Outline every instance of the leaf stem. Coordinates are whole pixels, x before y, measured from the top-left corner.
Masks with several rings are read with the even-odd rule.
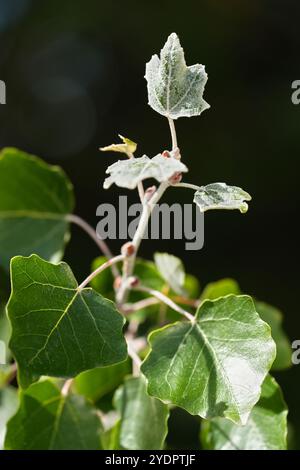
[[[61,393],[63,397],[66,397],[68,394],[73,383],[74,379],[72,378],[67,380],[66,380],[61,390]]]
[[[168,120],[171,134],[172,142],[172,150],[175,150],[178,146],[177,141],[177,137],[174,120],[172,118],[168,117]]]
[[[141,368],[142,361],[139,356],[135,350],[133,346],[133,341],[128,340],[127,343],[128,354],[131,358],[133,362],[133,374],[134,376],[138,376],[140,371],[140,366]]]
[[[157,298],[153,297],[148,297],[146,298],[141,300],[134,303],[123,304],[122,308],[122,312],[126,314],[135,312],[148,307],[154,305],[158,304],[160,302]]]
[[[196,190],[196,191],[202,188],[198,186],[193,184],[182,182],[178,183],[176,183],[171,186],[178,187],[180,187]]]
[[[66,221],[73,223],[78,226],[82,228],[95,242],[100,249],[103,254],[109,259],[113,257],[113,255],[106,243],[103,239],[99,238],[94,228],[85,221],[85,220],[78,216],[74,214],[68,214],[65,218]],[[120,274],[116,266],[112,265],[112,271],[114,276],[116,277]]]
[[[145,196],[143,184],[142,182],[139,182],[137,186],[140,199],[141,203],[143,203],[144,197]]]
[[[110,259],[104,263],[91,273],[77,288],[77,291],[81,291],[90,281],[100,273],[109,267],[113,266],[116,263],[124,260],[124,256],[125,255],[121,254]]]
[[[171,299],[165,295],[161,292],[147,287],[142,285],[142,286],[138,285],[133,289],[143,292],[150,294],[150,295],[155,297],[159,300],[167,305],[174,310],[183,315],[190,321],[193,322],[195,321],[195,317],[191,314],[182,308],[178,305]]]

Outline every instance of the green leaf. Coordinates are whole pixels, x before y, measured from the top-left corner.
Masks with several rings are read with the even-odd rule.
[[[249,194],[240,188],[235,186],[229,186],[224,183],[214,183],[200,187],[198,191],[194,194],[194,201],[202,213],[208,210],[219,209],[224,209],[231,210],[238,209],[242,214],[248,211],[248,205],[245,201],[250,201],[251,197]]]
[[[155,263],[159,272],[164,279],[174,292],[180,295],[185,295],[186,293],[184,288],[185,278],[185,270],[183,264],[181,260],[175,256],[171,255],[167,253],[155,253],[154,256]]]
[[[9,419],[13,416],[16,411],[18,404],[17,390],[13,387],[9,386],[0,390],[0,450],[4,449],[3,448],[6,431],[6,426]]]
[[[203,447],[210,450],[286,450],[287,426],[287,409],[280,388],[276,382],[271,376],[267,376],[263,384],[261,397],[259,401],[253,409],[245,426],[239,426],[227,420],[221,418],[217,418],[210,421],[202,422],[201,439]]]
[[[172,157],[168,158],[159,154],[150,159],[149,157],[145,155],[139,158],[133,158],[126,160],[120,160],[111,165],[107,168],[106,173],[111,175],[105,179],[103,187],[107,189],[114,183],[118,186],[123,188],[134,189],[143,179],[153,178],[160,182],[166,181],[170,178],[177,172],[187,172],[188,170],[184,164],[178,160]]]
[[[146,64],[146,72],[145,77],[147,81],[149,105],[157,112],[172,119],[176,119],[180,117],[189,117],[199,115],[211,106],[203,99],[204,88],[207,81],[207,76],[204,65],[196,64],[188,67],[185,61],[184,52],[180,44],[178,36],[174,33],[172,33],[161,51],[160,58],[156,55],[152,56],[151,60]]]
[[[57,386],[49,381],[43,381],[33,385],[25,391],[21,391],[20,396],[20,406],[15,416],[8,423],[5,447],[8,450],[95,450],[100,449],[100,436],[102,428],[100,420],[94,408],[85,401],[83,397],[73,395],[63,396]]]
[[[194,298],[194,299],[198,297],[200,292],[200,283],[196,276],[187,273],[185,277],[185,281],[184,286],[185,291],[186,291],[189,298]]]
[[[11,263],[11,271],[12,293],[7,308],[12,327],[12,335],[10,343],[10,347],[19,365],[19,379],[22,387],[26,387],[42,375],[57,377],[73,377],[85,370],[101,366],[105,366],[126,360],[126,345],[122,332],[124,319],[115,308],[113,303],[100,295],[90,288],[77,290],[78,285],[70,268],[66,263],[52,264],[43,260],[35,255],[28,257],[14,257]]]
[[[117,420],[113,426],[102,433],[101,440],[103,449],[108,450],[120,450],[119,438],[120,432],[121,424],[120,420]]]
[[[125,381],[124,386],[119,390],[117,399],[121,414],[121,423],[119,439],[122,448],[132,450],[155,450],[162,449],[167,433],[167,423],[169,415],[168,407],[158,400],[149,396],[146,392],[146,383],[144,377],[131,378]]]
[[[165,285],[165,281],[157,269],[156,265],[151,261],[140,258],[137,259],[134,270],[134,274],[139,278],[141,282],[146,284],[149,287],[156,290],[161,290]]]
[[[282,313],[276,308],[263,302],[254,299],[256,310],[263,321],[269,324],[272,336],[276,344],[277,353],[276,358],[272,366],[272,370],[281,370],[290,367],[292,354],[291,344],[284,331],[282,328]],[[212,300],[216,298],[230,294],[234,294],[237,295],[241,293],[239,286],[235,280],[227,278],[208,284],[204,289],[201,295],[201,300],[210,299]]]
[[[185,409],[193,415],[199,415],[204,418],[225,417],[237,423],[245,424],[253,407],[259,398],[261,385],[275,358],[276,350],[275,344],[271,337],[270,327],[260,319],[249,296],[238,296],[230,295],[213,301],[205,300],[197,311],[194,322],[180,322],[169,325],[150,334],[149,339],[151,350],[141,368],[148,381],[148,392],[166,403],[172,403]]]
[[[284,331],[282,328],[282,313],[276,308],[263,302],[254,299],[256,309],[262,320],[269,324],[272,336],[276,344],[277,353],[276,358],[272,366],[272,370],[281,370],[291,366],[291,359],[292,355],[291,344]],[[216,298],[230,294],[235,294],[237,295],[241,293],[239,286],[235,280],[227,278],[208,284],[204,289],[201,295],[201,300],[210,299],[212,300]]]
[[[203,290],[201,294],[201,300],[207,300],[205,299],[213,300],[230,294],[239,295],[241,292],[238,283],[233,279],[229,278],[226,278],[207,284]]]
[[[290,367],[292,364],[291,360],[292,354],[291,344],[282,327],[282,313],[276,308],[266,303],[259,301],[255,300],[256,309],[262,319],[263,320],[270,325],[273,338],[276,344],[277,351],[276,358],[271,369],[276,370],[281,370]]]
[[[9,148],[3,150],[0,154],[0,265],[8,270],[10,259],[16,255],[29,255],[33,252],[48,260],[57,261],[62,257],[64,246],[69,238],[69,225],[64,216],[73,211],[74,202],[72,186],[62,170],[55,166],[48,165],[39,159],[16,149]]]
[[[110,151],[114,152],[125,153],[127,156],[132,157],[137,148],[137,144],[129,139],[120,135],[119,134],[119,138],[124,142],[121,144],[112,144],[108,146],[100,148],[100,150],[105,152]]]
[[[129,374],[131,370],[130,360],[123,361],[125,362],[102,368],[96,368],[79,374],[75,379],[74,385],[76,392],[84,396],[93,402],[95,402],[105,395],[113,390],[121,384],[125,376]]]

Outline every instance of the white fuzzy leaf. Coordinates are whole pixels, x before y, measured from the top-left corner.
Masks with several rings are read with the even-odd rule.
[[[236,209],[240,210],[241,213],[245,213],[248,209],[248,205],[245,201],[251,201],[251,196],[246,192],[240,188],[235,186],[229,186],[224,183],[213,183],[208,185],[200,187],[196,192],[194,196],[194,201],[199,207],[201,212],[214,209],[227,209],[231,210]]]
[[[109,188],[114,182],[118,186],[123,188],[134,189],[140,181],[149,178],[154,178],[159,182],[167,181],[175,172],[187,172],[188,170],[184,164],[174,158],[169,158],[163,157],[160,153],[151,159],[145,155],[139,158],[132,158],[128,160],[120,160],[109,166],[105,172],[111,175],[107,178],[106,178],[103,185],[105,189]]]
[[[149,104],[154,110],[163,115],[173,119],[181,117],[189,117],[199,115],[206,109],[210,107],[208,103],[202,98],[207,78],[204,65],[196,64],[188,67],[185,61],[184,52],[180,44],[178,36],[174,33],[172,33],[161,51],[160,58],[156,55],[152,56],[151,60],[146,64],[146,72],[145,77],[148,84],[148,94]]]

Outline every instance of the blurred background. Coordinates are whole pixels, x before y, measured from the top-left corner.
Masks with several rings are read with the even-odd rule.
[[[170,32],[177,31],[185,51],[188,65],[198,62],[205,64],[209,77],[204,97],[212,107],[198,118],[178,120],[176,124],[179,144],[183,158],[190,171],[187,179],[199,185],[219,181],[240,186],[254,196],[249,212],[244,216],[236,212],[211,212],[205,216],[205,244],[201,252],[184,251],[184,241],[176,240],[166,243],[145,241],[141,252],[150,259],[154,250],[163,249],[183,257],[187,271],[198,276],[202,284],[225,277],[237,278],[243,291],[281,308],[285,316],[284,326],[291,340],[300,339],[300,316],[298,298],[299,281],[298,244],[300,130],[300,107],[291,103],[292,82],[300,78],[299,47],[300,6],[298,0],[253,0],[249,2],[238,0],[185,0],[120,1],[84,0],[0,0],[0,80],[5,81],[7,89],[7,105],[0,105],[0,147],[15,146],[44,158],[48,163],[61,165],[74,183],[77,200],[76,212],[96,227],[96,207],[103,202],[117,202],[119,194],[130,194],[115,187],[107,191],[102,190],[105,168],[115,160],[114,154],[101,154],[97,148],[118,141],[117,132],[138,142],[138,156],[147,153],[150,157],[171,146],[167,120],[153,111],[147,104],[146,82],[143,77],[146,63],[154,53],[158,53]],[[299,395],[300,365],[275,375],[283,389],[289,408],[294,446],[300,449],[300,408]],[[65,256],[80,279],[89,271],[90,261],[98,255],[97,247],[75,228]],[[184,448],[198,445],[198,423],[183,412],[178,411],[172,415],[173,430],[169,437],[170,445]],[[173,191],[166,196],[169,201],[191,202],[192,193],[187,190]],[[183,421],[188,422],[189,431],[182,435],[179,424]],[[118,250],[121,242],[113,241],[111,249]],[[135,193],[129,195],[132,201],[137,201]]]

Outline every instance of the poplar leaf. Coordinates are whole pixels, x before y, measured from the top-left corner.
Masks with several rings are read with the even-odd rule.
[[[161,52],[160,57],[153,55],[151,59],[146,65],[146,72],[145,77],[147,81],[149,105],[157,112],[167,117],[174,119],[182,117],[188,117],[200,115],[206,109],[210,107],[208,103],[203,98],[204,88],[207,81],[207,76],[204,65],[196,64],[191,66],[187,66],[185,60],[184,53],[177,35],[173,32],[168,38]]]
[[[80,396],[73,395],[63,396],[57,386],[50,381],[46,380],[33,385],[25,391],[21,391],[19,408],[16,414],[8,421],[5,443],[5,450],[97,450],[101,448],[101,437],[102,425],[95,409]]]
[[[248,204],[244,201],[250,201],[251,197],[249,194],[240,188],[235,186],[229,186],[224,183],[213,183],[199,188],[194,195],[194,201],[200,209],[201,213],[208,210],[219,209],[224,209],[231,210],[238,209],[242,214],[248,211]]]
[[[269,326],[260,319],[249,296],[240,296],[230,295],[213,301],[205,300],[198,309],[194,322],[178,322],[152,332],[149,337],[151,349],[141,368],[148,381],[148,393],[166,403],[171,403],[186,409],[189,413],[209,419],[215,417],[225,417],[238,424],[245,424],[252,409],[260,397],[261,385],[275,358],[276,350]]]
[[[145,155],[139,158],[132,158],[128,160],[120,160],[111,165],[107,168],[106,173],[111,175],[105,179],[103,187],[107,189],[114,183],[118,186],[123,188],[134,189],[143,179],[153,178],[160,182],[166,181],[177,172],[187,172],[188,170],[184,164],[174,158],[169,158],[163,157],[160,153],[151,159]]]
[[[160,401],[155,398],[149,396],[146,391],[146,384],[144,376],[130,378],[125,381],[124,385],[117,392],[117,405],[121,415],[119,438],[121,447],[125,449],[134,450],[149,450],[162,449],[168,431],[167,424],[169,413],[168,407]]]
[[[154,258],[156,266],[161,275],[164,279],[169,285],[174,292],[180,295],[186,295],[186,292],[184,288],[185,278],[185,272],[183,264],[181,260],[177,257],[173,255],[166,253],[155,253]]]
[[[55,262],[61,259],[65,244],[69,238],[69,224],[66,220],[66,215],[72,212],[74,207],[74,199],[72,185],[62,170],[58,167],[49,165],[38,158],[12,148],[5,148],[0,154],[0,265],[8,271],[10,259],[17,254],[27,256],[34,252],[46,259]]]
[[[259,401],[253,409],[245,426],[239,426],[225,419],[219,418],[203,422],[201,429],[201,441],[204,448],[210,450],[286,450],[287,445],[286,441],[287,435],[287,409],[279,386],[271,376],[267,376],[262,387],[262,393]]]
[[[18,364],[19,382],[24,389],[43,375],[55,377],[73,377],[85,370],[114,364],[125,360],[127,356],[125,340],[122,331],[124,319],[119,313],[112,302],[90,288],[77,290],[78,285],[70,268],[66,263],[52,264],[45,261],[35,255],[28,257],[14,257],[11,263],[11,273],[12,293],[7,308],[12,327],[12,334],[10,342],[10,348]]]

